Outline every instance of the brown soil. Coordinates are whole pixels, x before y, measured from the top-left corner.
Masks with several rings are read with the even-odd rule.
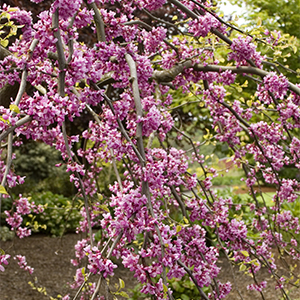
[[[68,283],[72,283],[76,268],[70,263],[70,259],[74,257],[74,246],[78,239],[81,239],[80,235],[68,234],[61,238],[53,238],[41,235],[35,235],[21,240],[16,238],[13,241],[1,242],[0,247],[12,256],[9,261],[9,265],[5,266],[6,270],[0,273],[0,300],[49,300],[50,296],[55,298],[59,295],[65,295],[69,292],[72,297],[76,293],[69,287]],[[246,286],[254,281],[236,268],[235,266],[234,270],[236,283],[244,300],[261,299],[259,292],[251,292],[247,290]],[[262,270],[257,278],[258,281],[267,280],[268,284],[264,295],[266,300],[279,300],[282,296],[281,292],[275,290],[275,286],[267,270]],[[115,274],[112,284],[120,278],[124,279],[126,288],[132,288],[137,284],[130,272],[126,270],[120,265]],[[222,269],[218,277],[221,282],[233,281],[232,276],[232,272],[230,266],[225,258],[221,258],[218,262]],[[32,276],[25,271],[19,268],[16,261],[11,258],[18,254],[25,255],[29,266],[34,267],[34,272]],[[37,287],[45,287],[49,296],[46,296],[36,290],[34,290],[28,285],[28,281],[35,282]],[[291,289],[290,298],[293,300],[300,299],[300,289]],[[234,287],[227,299],[241,299]],[[287,275],[282,268],[283,264],[279,262],[279,268],[278,273],[281,275]],[[300,273],[300,268],[299,265],[294,271],[298,276]]]

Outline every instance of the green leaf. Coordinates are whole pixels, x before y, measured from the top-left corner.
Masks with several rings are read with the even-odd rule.
[[[241,265],[240,266],[239,270],[241,271],[245,271],[246,270],[246,266],[243,264]]]
[[[183,217],[184,222],[187,224],[189,224],[189,222],[187,218],[185,217]]]
[[[0,192],[1,194],[5,194],[8,195],[8,194],[5,188],[3,187],[5,186],[0,185]]]
[[[240,252],[246,257],[250,256],[249,255],[249,253],[247,251],[243,250]]]
[[[10,108],[10,110],[18,114],[19,112],[20,114],[20,111],[17,105],[13,104],[11,104],[9,108]]]
[[[128,299],[129,297],[129,296],[126,292],[122,291],[118,293],[120,296]]]
[[[176,227],[176,231],[177,233],[181,231],[182,227],[181,225],[177,225]]]
[[[257,25],[259,28],[262,24],[262,21],[260,17],[258,17],[257,21]]]
[[[5,255],[5,251],[4,250],[0,248],[0,253],[1,255]]]
[[[120,289],[121,289],[125,287],[125,282],[121,279],[119,277],[119,281]]]
[[[164,284],[163,285],[163,289],[165,293],[168,291],[168,287]]]
[[[107,212],[110,212],[107,205],[100,205],[96,206],[103,210]]]
[[[298,49],[295,45],[290,46],[293,48],[294,53],[297,53]]]
[[[275,41],[278,37],[278,33],[274,32],[271,32],[271,34]]]
[[[9,42],[9,41],[5,39],[6,40],[1,40],[1,42],[0,42],[3,47],[7,47]]]
[[[250,106],[251,108],[253,101],[252,100],[247,100],[246,102],[249,108]]]
[[[182,300],[190,300],[190,297],[185,294],[182,294],[181,297]]]

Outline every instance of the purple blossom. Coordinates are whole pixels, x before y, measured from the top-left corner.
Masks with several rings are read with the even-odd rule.
[[[59,9],[59,15],[62,19],[66,20],[71,17],[75,15],[79,9],[82,3],[82,0],[74,0],[70,1],[60,0],[56,0],[53,4],[53,9]]]
[[[267,284],[267,281],[262,281],[262,282],[255,284],[251,284],[247,286],[247,289],[250,290],[255,290],[259,292],[262,292],[263,289],[266,288]]]
[[[0,271],[4,272],[5,270],[2,264],[7,265],[8,265],[8,261],[7,261],[10,257],[10,255],[6,254],[1,254],[0,257]]]
[[[155,10],[159,8],[164,4],[165,4],[166,0],[140,0],[138,4],[141,8],[145,8],[151,11],[151,10]]]
[[[141,34],[142,34],[144,44],[146,52],[148,53],[152,53],[155,52],[162,42],[166,37],[166,29],[161,27],[157,27],[159,28],[153,28],[151,32],[147,32],[146,30],[143,30]]]
[[[161,123],[162,117],[162,116],[159,110],[154,106],[152,106],[149,111],[145,117],[143,117],[143,135],[148,136],[154,131],[158,129]]]
[[[89,263],[88,266],[87,266],[91,273],[95,274],[99,274],[102,273],[104,278],[108,276],[113,276],[114,274],[113,270],[118,267],[116,266],[118,265],[113,264],[111,260],[102,257],[101,252],[95,247],[92,249],[89,248],[89,246],[85,248],[85,250],[88,254],[88,259]]]
[[[288,87],[288,81],[286,77],[282,74],[278,75],[274,72],[270,72],[269,74],[264,77],[264,88],[268,91],[274,94],[275,97],[279,99],[284,99],[282,98],[286,95]]]
[[[218,27],[220,24],[220,22],[214,17],[211,14],[207,13],[203,16],[200,16],[196,19],[192,20],[189,24],[189,32],[194,33],[194,34],[196,37],[200,36],[205,37],[209,33],[211,29]]]
[[[231,46],[230,46],[232,51],[228,55],[228,60],[234,60],[236,61],[238,66],[247,64],[247,60],[254,60],[257,65],[261,67],[262,56],[257,52],[255,51],[256,47],[252,42],[252,38],[248,36],[244,39],[241,35],[237,37],[239,38],[233,39]]]
[[[35,269],[27,265],[26,257],[21,255],[17,255],[13,258],[18,261],[18,264],[22,270],[23,268],[24,270],[30,272],[28,273],[32,274],[34,270]]]

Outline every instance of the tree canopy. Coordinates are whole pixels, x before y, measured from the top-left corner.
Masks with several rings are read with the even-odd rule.
[[[119,259],[142,285],[141,292],[158,299],[175,299],[175,293],[170,282],[173,278],[192,281],[202,299],[224,299],[235,286],[242,297],[233,275],[233,282],[219,282],[220,267],[216,264],[220,254],[252,276],[254,282],[247,287],[259,292],[263,300],[267,281],[258,282],[255,275],[265,266],[284,299],[289,299],[288,284],[299,285],[299,277],[290,270],[288,279],[283,277],[276,265],[274,249],[283,261],[287,254],[291,260],[299,261],[299,218],[290,207],[298,201],[300,184],[296,177],[292,179],[281,170],[291,167],[299,173],[300,128],[300,95],[299,72],[281,62],[283,55],[297,51],[297,40],[289,35],[282,35],[274,27],[269,30],[260,24],[244,31],[218,17],[212,1],[178,0],[54,0],[49,9],[42,11],[34,20],[30,12],[4,4],[0,9],[1,24],[0,49],[0,159],[1,200],[12,199],[12,208],[4,212],[6,223],[22,238],[30,235],[32,228],[22,222],[26,215],[43,212],[43,207],[31,201],[27,195],[14,195],[14,187],[23,183],[27,179],[14,172],[15,150],[28,139],[51,146],[60,152],[64,164],[77,191],[76,197],[84,203],[81,209],[82,220],[78,223],[77,232],[84,232],[88,235],[75,246],[76,259],[71,262],[78,267],[72,287],[77,290],[75,298],[104,299],[99,293],[100,286],[109,284],[105,279],[113,276]],[[215,147],[226,146],[226,160],[244,173],[243,180],[247,189],[247,198],[216,190],[213,186],[213,180],[225,174],[212,165],[204,153],[206,146]],[[104,188],[100,180],[106,165],[113,166],[115,180]],[[275,189],[270,199],[263,193],[262,184],[272,185]],[[2,272],[9,258],[9,253],[0,252],[0,268]],[[114,293],[114,297],[127,296],[120,281],[120,289]],[[24,261],[19,264],[29,272],[34,272]],[[272,7],[263,1],[265,11],[271,14]],[[89,41],[83,37],[85,31],[93,35]],[[277,13],[284,19],[284,9]],[[31,0],[39,5],[44,0]],[[290,30],[286,21],[283,30]],[[72,299],[68,294],[63,299]]]

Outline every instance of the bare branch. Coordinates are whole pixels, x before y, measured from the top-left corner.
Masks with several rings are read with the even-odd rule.
[[[60,72],[59,73],[58,88],[58,92],[61,97],[64,97],[65,93],[64,94],[65,82],[65,77],[66,59],[64,53],[63,45],[60,33],[59,24],[59,13],[57,8],[53,14],[52,20],[52,24],[53,34],[57,41],[56,42],[56,47],[57,51],[59,68]]]
[[[90,4],[86,1],[88,8],[93,10],[94,12],[94,21],[96,25],[97,35],[97,40],[101,42],[105,42],[106,40],[105,33],[104,24],[103,20],[95,3],[95,2],[90,3]]]
[[[126,54],[125,57],[130,69],[130,73],[131,77],[130,80],[132,84],[133,95],[136,108],[137,116],[138,119],[143,117],[143,112],[140,97],[138,85],[136,68],[135,63],[131,56],[128,54]],[[136,137],[137,135],[137,143],[138,149],[142,156],[145,161],[145,155],[143,143],[142,132],[142,122],[137,123]]]

